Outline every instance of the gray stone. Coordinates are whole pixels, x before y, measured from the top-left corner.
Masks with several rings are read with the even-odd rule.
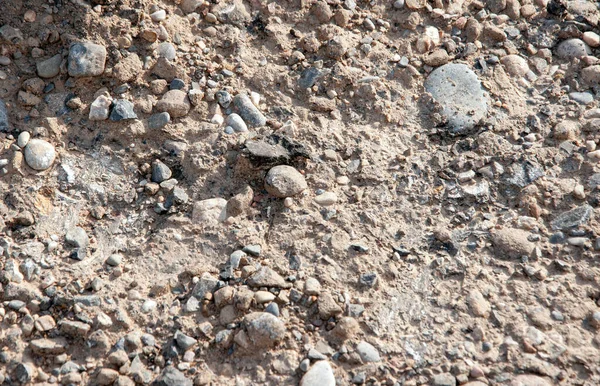
[[[60,322],[60,328],[63,333],[70,336],[75,337],[82,337],[86,335],[90,331],[91,327],[87,324],[82,322],[76,321],[64,320]]]
[[[108,265],[113,266],[117,266],[121,264],[123,259],[123,256],[120,254],[112,254],[107,258],[106,263]]]
[[[189,197],[185,191],[181,187],[175,186],[169,193],[165,201],[165,207],[168,208],[172,207],[174,205],[181,205],[187,203],[189,199]]]
[[[221,91],[216,92],[214,96],[220,106],[224,108],[228,108],[232,101],[232,97],[231,97],[230,93],[224,90],[219,90]]]
[[[328,361],[318,361],[305,373],[300,382],[300,386],[335,386],[336,382],[334,374],[332,369]]]
[[[80,227],[72,227],[66,232],[65,239],[66,243],[71,246],[78,248],[87,248],[89,241],[88,235],[84,229]]]
[[[184,334],[180,331],[177,331],[174,336],[175,342],[178,344],[176,345],[185,351],[186,351],[192,347],[197,343],[197,340],[192,337],[188,336]]]
[[[51,78],[57,76],[60,72],[60,66],[62,62],[62,55],[58,54],[43,61],[37,63],[36,68],[37,66],[37,73],[39,77],[44,78]]]
[[[304,89],[311,88],[321,76],[322,74],[320,70],[313,67],[309,67],[302,72],[300,77],[298,80],[298,84],[300,88]]]
[[[151,178],[152,182],[160,183],[172,177],[172,173],[169,167],[165,164],[159,160],[155,160],[152,164],[152,173]]]
[[[1,27],[0,28],[0,37],[10,43],[14,44],[18,44],[23,41],[23,35],[20,30],[13,27],[7,24],[6,24]]]
[[[234,105],[240,115],[246,123],[248,125],[251,127],[260,127],[266,125],[266,118],[251,101],[248,95],[244,94],[238,94],[233,100]]]
[[[372,345],[364,341],[362,341],[357,345],[356,349],[361,358],[364,362],[378,362],[381,360],[380,355],[377,349]]]
[[[101,300],[99,296],[95,295],[79,295],[74,297],[74,302],[87,307],[97,307],[101,305]]]
[[[36,374],[35,368],[32,363],[19,363],[15,369],[14,373],[17,380],[22,384],[26,384],[33,380]]]
[[[105,68],[106,54],[106,48],[103,46],[87,42],[82,43],[76,43],[72,44],[69,51],[68,64],[68,72],[70,76],[75,77],[97,76],[102,74]]]
[[[259,244],[249,244],[251,245],[247,245],[241,250],[245,253],[252,256],[256,257],[260,256],[261,252],[261,245]]]
[[[203,299],[207,293],[212,293],[215,289],[218,283],[218,280],[211,276],[209,273],[205,272],[196,284],[192,291],[192,295],[199,299]]]
[[[593,208],[587,204],[562,213],[554,219],[551,223],[552,229],[557,230],[563,230],[576,227],[584,224],[588,222],[593,212]]]
[[[300,193],[305,190],[308,186],[303,175],[294,168],[287,165],[279,165],[270,169],[265,178],[265,188],[270,195],[280,198],[290,197]]]
[[[173,44],[166,42],[164,42],[159,44],[156,50],[158,57],[161,57],[169,60],[173,60],[177,57],[175,46],[174,48]]]
[[[40,139],[31,139],[25,148],[24,155],[25,160],[28,166],[35,170],[42,171],[51,167],[56,157],[56,152],[54,146],[48,142]]]
[[[478,77],[470,68],[463,64],[450,63],[440,67],[433,71],[428,77],[425,82],[425,88],[442,107],[442,113],[445,117],[451,132],[458,133],[471,129],[485,117],[488,109],[487,100]]]
[[[594,97],[592,93],[588,92],[573,92],[569,94],[570,98],[578,103],[585,105],[592,103],[594,101]]]
[[[253,274],[248,278],[247,283],[251,287],[257,288],[260,287],[266,287],[289,288],[291,283],[287,283],[277,272],[266,266],[262,266],[258,271]]]
[[[133,103],[127,100],[123,99],[118,99],[113,101],[113,107],[110,116],[110,121],[118,121],[130,119],[135,119],[138,117],[134,111],[134,107]]]
[[[591,55],[591,49],[583,40],[574,38],[575,39],[569,39],[562,42],[557,46],[556,53],[560,58],[565,59],[580,58],[586,56]]]
[[[225,125],[231,127],[234,131],[235,132],[247,132],[248,128],[246,124],[240,115],[233,113],[229,115],[228,115],[225,121]]]
[[[269,313],[277,317],[281,316],[280,315],[279,307],[277,303],[273,302],[272,302],[265,308],[265,312]]]
[[[0,132],[8,131],[9,128],[8,115],[5,102],[1,99],[0,100]]]
[[[251,341],[255,348],[269,348],[273,346],[284,338],[286,331],[285,324],[278,318],[270,313],[262,312],[254,312],[244,317],[244,322],[249,340]]]
[[[187,379],[183,373],[172,366],[167,366],[161,374],[152,385],[155,386],[192,386],[193,382],[189,379]]]
[[[515,163],[511,165],[506,172],[504,176],[504,180],[507,184],[516,186],[518,188],[523,188],[534,182],[536,180],[544,175],[543,169],[538,165],[528,161],[521,163]]]

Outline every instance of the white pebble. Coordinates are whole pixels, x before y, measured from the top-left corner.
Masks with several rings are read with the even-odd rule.
[[[26,131],[24,131],[20,133],[17,140],[17,144],[20,148],[24,148],[28,143],[30,139],[30,133]]]
[[[587,44],[592,47],[596,47],[600,46],[600,37],[597,33],[590,31],[588,31],[583,33],[583,41]]]
[[[166,11],[164,10],[160,10],[151,14],[150,16],[153,21],[158,22],[166,19]]]
[[[347,185],[350,181],[350,179],[346,176],[340,176],[336,178],[336,182],[340,185]]]
[[[595,150],[596,148],[596,143],[594,141],[590,140],[589,139],[586,143],[586,148],[588,152],[591,152]]]
[[[224,120],[223,116],[219,114],[215,114],[211,119],[211,123],[219,125],[219,126],[223,124]]]
[[[322,194],[315,197],[314,201],[318,204],[322,206],[328,206],[332,205],[336,203],[338,198],[336,194],[332,192],[326,192]]]
[[[141,309],[143,313],[149,313],[153,311],[157,306],[157,302],[153,300],[149,299],[145,301],[142,306]]]
[[[259,93],[255,92],[251,92],[250,95],[251,102],[258,108],[259,108],[260,101],[261,97]]]

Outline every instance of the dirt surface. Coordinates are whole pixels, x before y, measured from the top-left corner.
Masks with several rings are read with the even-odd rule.
[[[595,149],[600,140],[598,3],[580,0],[519,0],[273,1],[27,0],[0,0],[0,385],[287,385],[320,386],[349,385],[596,385],[600,383],[600,265],[600,151]]]

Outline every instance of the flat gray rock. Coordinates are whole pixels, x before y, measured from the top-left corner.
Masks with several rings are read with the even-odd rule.
[[[68,61],[68,72],[71,77],[79,77],[96,76],[100,75],[104,72],[107,53],[105,47],[103,46],[87,42],[83,43],[75,43],[70,47]]]
[[[480,82],[475,73],[464,64],[459,64],[451,63],[440,67],[433,71],[426,80],[424,84],[425,88],[442,107],[442,113],[446,118],[450,131],[457,133],[473,128],[480,120],[486,116],[488,107],[486,98]]]
[[[62,60],[62,56],[59,54],[43,61],[37,63],[36,67],[37,69],[38,76],[42,78],[51,78],[57,76],[60,72],[60,67]]]

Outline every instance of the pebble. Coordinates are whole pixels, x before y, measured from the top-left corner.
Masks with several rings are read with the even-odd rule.
[[[160,43],[156,49],[157,56],[160,57],[170,60],[173,60],[177,58],[176,50],[173,44],[166,42],[162,42],[164,43]]]
[[[262,267],[250,276],[247,280],[247,285],[254,288],[265,287],[287,288],[291,286],[276,272],[272,269],[266,266],[262,266]]]
[[[170,90],[181,90],[185,89],[185,83],[182,79],[176,78],[170,82],[169,87]]]
[[[153,384],[155,386],[193,386],[193,383],[190,379],[186,378],[185,374],[170,365],[162,371],[160,375]]]
[[[172,118],[182,117],[188,114],[191,108],[191,104],[187,95],[187,93],[181,90],[168,90],[157,103],[155,107],[156,111],[161,112],[168,112]]]
[[[153,300],[149,299],[148,299],[142,304],[141,311],[144,313],[149,313],[153,311],[157,306],[157,302]]]
[[[172,173],[169,167],[160,160],[155,160],[152,164],[152,170],[151,181],[156,183],[160,183],[167,180],[171,178]]]
[[[237,94],[233,99],[234,106],[238,110],[239,114],[247,125],[251,127],[260,127],[266,125],[266,118],[251,101],[248,95],[244,94]]]
[[[72,44],[69,51],[68,64],[68,72],[71,77],[81,77],[96,76],[100,75],[104,72],[107,53],[105,47],[100,45],[88,42],[76,43]]]
[[[551,386],[552,383],[541,377],[537,375],[526,374],[522,374],[516,376],[511,382],[509,386]]]
[[[246,124],[240,115],[233,113],[229,115],[228,115],[225,121],[225,124],[230,127],[236,132],[247,132],[248,128]]]
[[[321,285],[317,279],[313,278],[308,278],[305,282],[304,289],[304,293],[307,295],[319,295],[322,289]]]
[[[166,19],[166,11],[164,10],[160,10],[150,14],[151,19],[156,22],[162,21]]]
[[[17,139],[17,144],[20,148],[24,148],[29,142],[31,137],[30,133],[26,131],[24,131],[20,133]]]
[[[568,211],[562,213],[558,216],[551,222],[551,226],[553,230],[565,230],[570,228],[574,228],[582,225],[588,222],[594,209],[591,206],[586,204]]]
[[[519,258],[523,256],[528,256],[532,253],[535,246],[528,238],[529,234],[528,232],[518,229],[512,228],[503,228],[492,233],[492,240],[498,257],[503,258]]]
[[[54,319],[51,315],[45,315],[40,317],[35,321],[34,325],[36,330],[42,332],[50,331],[52,329],[56,326],[56,323]]]
[[[227,204],[227,200],[220,198],[214,198],[200,201],[194,203],[192,213],[192,222],[197,223],[224,222],[227,218],[227,213],[226,208]]]
[[[283,339],[287,331],[284,323],[278,318],[270,313],[262,312],[254,312],[247,315],[244,319],[244,324],[249,339],[255,348],[270,348]]]
[[[4,132],[9,130],[9,124],[7,111],[5,102],[1,99],[0,100],[0,132]]]
[[[583,40],[574,38],[573,39],[569,39],[559,43],[556,49],[556,53],[560,58],[565,59],[580,58],[586,56],[591,55],[591,51],[590,48]]]
[[[588,92],[571,92],[573,93],[569,93],[569,97],[573,100],[583,105],[587,105],[593,102],[594,101],[594,97],[592,93]]]
[[[459,64],[451,63],[440,67],[433,71],[428,77],[425,82],[425,88],[442,107],[442,113],[446,118],[451,131],[457,133],[473,128],[477,123],[487,115],[487,102],[480,82],[475,73],[464,64]]]
[[[599,47],[600,45],[600,35],[592,31],[587,31],[585,32],[584,32],[582,37],[584,42],[591,47]]]
[[[380,355],[377,349],[372,345],[365,341],[361,341],[356,347],[356,349],[361,358],[363,362],[378,362],[381,360]]]
[[[489,303],[483,296],[480,291],[475,289],[475,290],[470,291],[467,297],[467,302],[471,311],[475,316],[487,318],[491,311],[491,307]]]
[[[35,170],[42,171],[51,167],[56,157],[56,152],[54,146],[48,142],[40,139],[31,139],[25,148],[24,153],[25,160],[28,166]]]
[[[178,346],[185,351],[189,350],[191,348],[195,345],[196,345],[198,341],[192,337],[186,335],[180,331],[177,331],[174,336],[174,339]]]
[[[262,248],[260,244],[251,244],[243,247],[242,252],[243,252],[251,256],[257,257],[260,256]]]
[[[106,263],[107,265],[114,266],[118,266],[122,263],[123,257],[121,254],[112,254],[107,258]]]
[[[273,302],[272,302],[265,308],[265,312],[269,313],[277,317],[281,316],[280,315],[279,307],[277,303]]]
[[[434,375],[432,381],[431,385],[434,386],[456,386],[456,379],[452,374],[446,373],[441,373],[443,374],[438,374]]]
[[[280,198],[290,197],[300,193],[309,187],[308,186],[303,175],[294,168],[287,165],[279,165],[270,169],[265,178],[265,188],[270,195]]]
[[[330,206],[336,203],[337,203],[338,199],[337,195],[335,193],[331,192],[323,192],[325,193],[319,195],[314,198],[314,202],[322,206]]]
[[[501,59],[501,63],[506,67],[508,73],[514,76],[521,77],[529,72],[529,67],[526,59],[518,55],[507,55]]]
[[[105,120],[109,118],[110,108],[112,103],[112,99],[105,95],[99,95],[92,103],[90,106],[90,110],[88,118],[93,121],[100,121]]]
[[[266,291],[257,291],[254,296],[256,303],[261,304],[270,302],[274,300],[275,299],[275,295],[270,292]]]
[[[36,67],[37,69],[37,73],[40,78],[51,78],[57,76],[60,72],[60,66],[62,62],[62,55],[58,54],[43,61],[37,63]]]
[[[228,92],[224,90],[221,90],[216,92],[214,96],[220,106],[225,109],[229,107],[232,101],[232,97],[231,96]]]
[[[127,100],[123,99],[118,99],[113,101],[113,105],[112,110],[109,117],[111,121],[118,121],[132,119],[137,119],[137,115],[134,111],[134,107],[133,103]]]
[[[166,126],[171,121],[170,118],[170,114],[167,112],[164,112],[160,113],[154,114],[148,118],[148,127],[153,130],[160,129]]]
[[[336,382],[333,370],[330,365],[328,361],[323,360],[317,362],[311,366],[302,378],[300,382],[300,386],[335,386]]]

